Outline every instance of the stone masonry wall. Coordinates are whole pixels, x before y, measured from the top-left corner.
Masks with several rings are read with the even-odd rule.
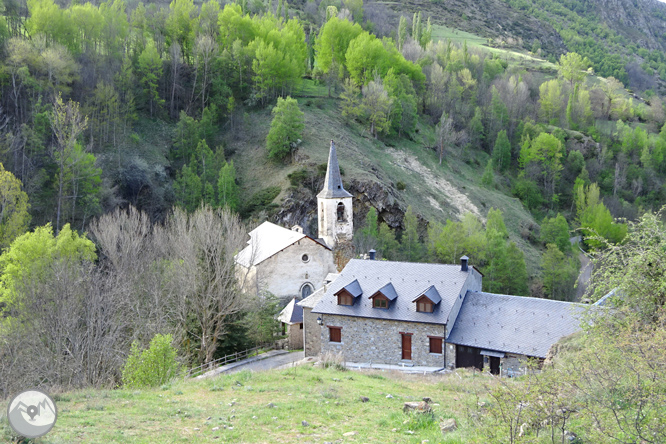
[[[444,354],[430,354],[429,349],[429,336],[445,337],[445,325],[393,321],[331,315],[321,315],[324,322],[321,332],[321,352],[342,352],[345,361],[363,363],[367,362],[398,365],[402,363],[411,364],[416,366],[445,367]],[[400,332],[412,333],[412,361],[402,361],[402,337]],[[329,342],[329,330],[327,326],[342,327],[341,334],[341,343]],[[443,349],[447,348],[448,344],[443,343]]]
[[[288,330],[289,348],[291,350],[298,350],[303,348],[303,329],[300,328],[301,324],[297,322],[296,324],[292,324],[288,326]]]
[[[527,365],[527,360],[526,356],[522,355],[514,354],[510,353],[506,353],[504,358],[501,358],[500,362],[501,370],[501,376],[509,376],[507,375],[516,376],[522,375],[525,373],[525,369]]]
[[[304,347],[305,357],[318,356],[321,351],[321,334],[320,330],[324,327],[319,326],[316,321],[318,315],[312,313],[312,308],[303,307],[304,328],[303,332],[304,336]]]

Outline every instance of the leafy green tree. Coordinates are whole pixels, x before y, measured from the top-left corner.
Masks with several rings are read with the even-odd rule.
[[[570,52],[566,54],[562,54],[559,61],[558,70],[561,76],[570,83],[571,87],[583,81],[587,74],[586,70],[590,64],[589,59],[581,57],[582,56],[575,52]]]
[[[361,235],[363,235],[376,240],[379,237],[378,226],[379,228],[377,210],[373,207],[371,207],[366,214],[364,226],[361,230]]]
[[[315,43],[316,61],[317,67],[326,73],[336,64],[346,66],[346,53],[350,42],[363,32],[361,25],[333,17],[324,24]]]
[[[540,93],[540,115],[544,122],[554,125],[559,125],[563,104],[562,92],[560,83],[556,78],[542,83],[539,89]]]
[[[158,89],[160,80],[162,76],[162,61],[157,50],[152,42],[149,42],[144,50],[140,55],[138,59],[138,66],[137,70],[142,92],[141,97],[143,106],[147,107],[152,118],[154,114],[165,101],[160,98]]]
[[[570,252],[571,250],[569,226],[566,220],[559,212],[556,217],[550,218],[544,218],[541,227],[541,241],[545,244],[555,244],[561,252],[566,253]]]
[[[388,95],[380,78],[377,77],[375,80],[371,81],[361,89],[363,97],[361,103],[362,109],[370,124],[370,132],[376,139],[379,133],[385,133],[389,130],[391,121],[390,120],[391,108],[394,100]]]
[[[179,120],[176,125],[175,136],[173,141],[174,145],[174,150],[173,155],[174,159],[189,159],[195,151],[200,141],[200,133],[199,122],[192,117],[188,115],[185,111],[181,111]]]
[[[492,159],[489,159],[482,175],[481,180],[482,185],[488,188],[494,187],[494,177]]]
[[[382,253],[381,254],[383,258],[389,260],[396,259],[396,252],[398,249],[399,245],[396,239],[394,231],[389,227],[387,223],[382,222],[379,227],[378,242],[378,246],[377,250]]]
[[[509,167],[511,159],[511,145],[507,136],[506,130],[501,130],[498,134],[493,151],[492,156],[493,166],[499,171],[503,172]]]
[[[277,105],[272,109],[273,118],[269,132],[266,141],[269,158],[283,161],[292,154],[304,128],[304,113],[298,108],[298,102],[290,97],[285,98],[287,99],[278,98]]]
[[[51,224],[35,228],[33,232],[28,232],[17,237],[5,251],[0,256],[0,305],[5,304],[5,313],[10,315],[20,309],[21,303],[21,297],[24,287],[42,278],[46,269],[56,261],[61,260],[74,262],[94,261],[96,257],[95,248],[93,242],[71,230],[69,224],[65,224],[55,237]]]
[[[483,123],[483,114],[480,107],[477,106],[475,109],[474,116],[469,124],[469,131],[472,144],[478,147],[484,142],[485,138],[484,131],[485,131]]]
[[[240,201],[238,187],[236,184],[236,171],[232,160],[224,164],[224,165],[220,171],[218,183],[219,206],[226,207],[233,211],[238,211]]]
[[[528,283],[528,276],[523,252],[518,247],[514,242],[510,242],[507,248],[505,257],[506,263],[506,281],[504,287],[505,294],[526,296],[529,294]]]
[[[399,20],[398,33],[398,49],[402,51],[402,46],[403,46],[407,36],[407,24],[406,19],[405,17],[401,15]]]
[[[171,334],[165,335],[158,334],[154,336],[146,350],[141,351],[136,341],[132,343],[131,350],[122,372],[122,379],[124,387],[131,388],[155,387],[165,384],[177,376],[179,366],[176,359],[177,351],[172,345],[173,339]]]
[[[499,209],[491,208],[488,213],[487,217],[486,228],[488,230],[493,230],[499,236],[503,239],[508,239],[508,231],[505,224],[503,217],[503,212]]]
[[[181,171],[174,182],[174,192],[177,204],[190,213],[194,212],[200,206],[203,192],[203,187],[201,179],[194,169],[187,164],[182,167]]]
[[[574,286],[578,272],[578,264],[576,259],[572,258],[567,258],[558,248],[555,244],[548,244],[542,259],[543,282],[547,297],[550,299],[561,300],[572,300],[574,293]]]
[[[4,169],[4,166],[0,162],[0,248],[7,248],[18,236],[23,234],[27,230],[30,219],[28,197],[26,193],[22,190],[22,183],[10,172]]]
[[[423,244],[419,241],[418,228],[418,220],[411,206],[408,206],[404,216],[404,229],[400,243],[403,256],[404,256],[407,261],[416,262],[422,258],[423,252]]]
[[[542,133],[530,143],[529,138],[521,149],[521,157],[520,162],[528,171],[532,165],[536,174],[540,179],[547,196],[554,202],[556,198],[555,191],[557,182],[563,168],[561,161],[564,149],[560,140],[551,134],[546,133]]]

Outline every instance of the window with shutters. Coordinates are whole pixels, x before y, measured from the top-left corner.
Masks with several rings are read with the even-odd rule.
[[[429,348],[430,348],[429,352],[433,354],[442,354],[442,347],[443,339],[440,337],[434,337],[430,336],[429,339]]]
[[[329,326],[329,341],[331,342],[335,342],[340,343],[341,341],[341,327],[333,327]]]

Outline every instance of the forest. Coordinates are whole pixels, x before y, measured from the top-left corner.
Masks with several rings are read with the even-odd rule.
[[[370,207],[348,257],[374,246],[384,259],[453,262],[464,252],[486,275],[487,291],[573,301],[580,249],[568,239],[580,235],[585,252],[601,252],[626,238],[629,223],[666,204],[666,114],[657,79],[664,76],[664,52],[617,43],[624,55],[606,52],[600,28],[578,23],[560,31],[570,51],[551,55],[529,69],[486,47],[433,38],[438,23],[420,13],[396,16],[381,4],[356,0],[314,0],[292,5],[284,0],[194,3],[190,0],[173,0],[169,5],[114,2],[61,4],[50,0],[7,1],[0,23],[0,194],[2,198],[0,275],[0,394],[45,372],[50,385],[78,387],[116,383],[133,341],[146,346],[157,333],[172,332],[181,359],[190,366],[211,361],[217,356],[273,337],[275,300],[242,301],[234,286],[233,255],[245,243],[246,222],[271,216],[277,192],[269,188],[246,196],[229,143],[253,126],[250,116],[258,110],[272,110],[273,121],[266,139],[266,157],[276,164],[294,164],[303,123],[304,84],[322,90],[350,129],[392,146],[418,141],[444,165],[456,159],[478,165],[479,187],[517,197],[541,226],[519,235],[541,252],[540,274],[528,276],[523,251],[510,239],[501,210],[490,207],[483,221],[470,213],[457,220],[430,220],[421,231],[415,209],[405,205],[403,223],[395,229]],[[16,364],[26,352],[40,355],[42,363],[29,373]],[[20,337],[30,328],[54,339],[50,344]],[[321,179],[321,170],[313,180],[304,173],[289,178],[294,188]],[[638,68],[646,87],[629,91],[625,88]],[[168,145],[156,147],[151,139],[156,132],[167,133]],[[538,44],[529,53],[538,56]]]

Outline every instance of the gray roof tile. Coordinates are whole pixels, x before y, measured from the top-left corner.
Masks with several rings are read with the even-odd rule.
[[[370,297],[374,296],[375,294],[380,293],[386,297],[390,301],[392,301],[397,298],[397,294],[393,286],[390,282],[387,284],[372,295]]]
[[[303,322],[303,310],[302,306],[298,304],[298,298],[293,298],[281,312],[276,319],[287,324],[294,324]]]
[[[313,313],[342,315],[380,319],[445,324],[454,302],[461,292],[464,284],[471,272],[462,272],[459,265],[430,264],[352,259],[328,289],[313,309]],[[364,295],[372,295],[390,282],[394,288],[397,296],[387,309],[372,308],[372,301],[365,298],[358,300],[351,306],[339,306],[334,294],[353,281],[357,281]],[[434,286],[441,297],[441,302],[434,307],[433,313],[417,313],[414,299],[423,294],[430,286]]]
[[[469,291],[466,295],[456,321],[446,342],[467,346],[544,358],[551,346],[561,338],[580,330],[581,316],[588,306],[580,304],[536,298],[495,294]]]
[[[422,296],[426,296],[433,304],[437,304],[441,301],[441,297],[434,286],[430,286],[427,290],[415,298],[414,301],[418,299]]]

